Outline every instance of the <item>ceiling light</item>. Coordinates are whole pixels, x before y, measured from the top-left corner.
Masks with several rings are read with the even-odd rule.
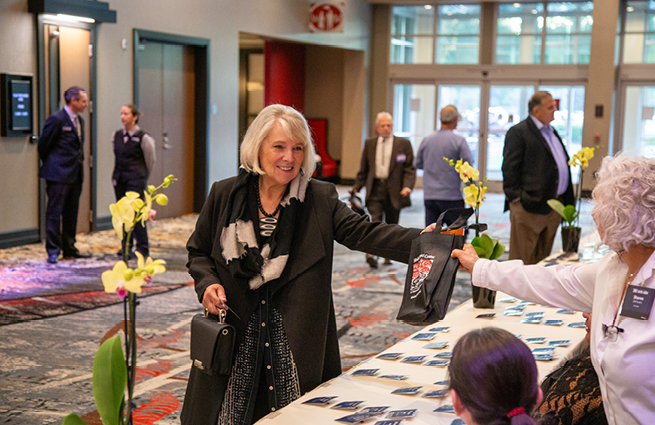
[[[64,14],[50,15],[52,14],[47,14],[43,16],[53,19],[53,18],[61,21],[72,22],[74,22],[95,23],[95,19],[92,18],[76,16]]]
[[[426,5],[423,7],[427,10],[431,10],[432,8],[432,6],[430,5]]]

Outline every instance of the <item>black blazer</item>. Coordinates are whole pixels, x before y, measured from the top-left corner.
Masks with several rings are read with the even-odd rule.
[[[400,191],[405,187],[413,189],[416,177],[416,169],[413,164],[414,158],[411,142],[405,138],[393,136],[393,142],[392,151],[389,168],[389,175],[387,181],[387,187],[390,199],[395,209],[399,210],[412,205],[408,195],[404,197],[400,195]],[[378,136],[367,138],[365,142],[361,160],[360,169],[358,173],[353,187],[358,192],[362,187],[366,187],[366,202],[371,194],[375,173],[376,151]]]
[[[509,210],[509,202],[519,198],[524,209],[531,213],[544,215],[550,213],[551,209],[547,204],[548,199],[556,199],[559,179],[559,172],[553,155],[545,139],[530,117],[529,117],[508,130],[505,140],[502,169],[503,175],[503,188],[506,196],[505,211]],[[573,187],[571,181],[571,174],[569,169],[569,183],[563,197],[563,203],[566,205],[574,203]],[[563,144],[561,144],[567,159],[569,159]],[[557,138],[562,143],[560,136],[554,131]]]
[[[298,371],[301,394],[342,373],[341,367],[335,315],[332,297],[332,273],[334,240],[351,249],[363,251],[404,263],[408,262],[412,240],[420,234],[421,229],[411,229],[379,222],[370,222],[367,217],[355,213],[340,200],[334,184],[311,179],[309,183],[302,208],[301,219],[297,224],[288,261],[280,278],[270,282],[271,302],[283,317],[284,326]],[[220,235],[228,213],[228,196],[236,179],[230,178],[213,184],[209,195],[199,215],[195,230],[187,244],[189,255],[188,269],[195,282],[195,288],[200,301],[208,285],[219,283],[224,287],[228,304],[242,320],[238,321],[229,313],[226,320],[235,326],[237,347],[245,331],[246,324],[259,303],[259,295],[233,280],[221,252]],[[227,385],[227,377],[218,377],[224,381],[221,385]]]
[[[43,162],[39,172],[39,177],[52,181],[71,184],[78,179],[83,180],[83,166],[84,154],[83,150],[84,134],[84,121],[78,114],[78,120],[82,136],[80,140],[74,125],[66,111],[62,109],[50,116],[45,122],[38,145],[39,156]]]

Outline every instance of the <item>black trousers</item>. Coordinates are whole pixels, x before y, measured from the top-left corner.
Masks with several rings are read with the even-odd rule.
[[[427,227],[429,225],[436,222],[441,213],[449,209],[456,208],[464,208],[465,204],[463,200],[431,200],[425,199],[424,201],[426,218],[425,222]],[[443,224],[450,225],[460,216],[458,214],[449,213],[444,216]]]
[[[49,255],[58,255],[62,250],[65,255],[74,253],[76,249],[74,245],[76,241],[75,237],[77,225],[77,221],[79,205],[79,200],[82,189],[82,179],[78,178],[74,183],[65,183],[53,181],[46,181],[47,204],[46,207],[46,250]]]
[[[129,253],[131,252],[134,240],[136,240],[136,250],[146,257],[149,255],[149,242],[146,228],[140,221],[135,224],[132,234],[133,238],[130,239],[129,245],[127,248]],[[118,179],[114,188],[117,201],[125,196],[126,192],[131,191],[138,192],[143,200],[144,198],[144,191],[146,190],[147,182],[143,181],[126,180]],[[121,248],[125,253],[126,245],[126,239],[124,235]]]
[[[386,181],[375,179],[372,188],[371,193],[366,201],[366,205],[371,216],[371,221],[384,221],[390,224],[398,224],[399,220],[400,210],[395,208],[394,207],[390,199]]]

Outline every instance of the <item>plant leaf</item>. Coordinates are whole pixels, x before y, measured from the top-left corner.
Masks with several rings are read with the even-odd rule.
[[[556,199],[551,199],[547,201],[547,204],[555,211],[559,214],[565,219],[566,218],[564,214],[564,207],[563,203]]]
[[[71,414],[66,417],[62,423],[62,425],[87,425],[87,423],[81,419],[78,415],[74,414]]]
[[[470,242],[476,250],[476,252],[480,258],[489,258],[493,251],[494,247],[494,242],[487,234],[483,234],[475,238]]]
[[[127,383],[127,369],[121,343],[121,338],[117,335],[102,343],[94,359],[92,384],[96,407],[101,418],[106,425],[117,425],[122,422],[123,411],[121,407],[123,406],[125,388]]]
[[[488,259],[493,260],[499,258],[505,251],[506,247],[497,240],[494,240],[495,242],[493,250],[491,255]]]
[[[564,207],[564,218],[571,226],[578,214],[575,208],[576,207],[572,205],[568,205]]]

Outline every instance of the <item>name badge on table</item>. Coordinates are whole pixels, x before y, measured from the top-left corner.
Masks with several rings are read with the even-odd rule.
[[[406,155],[404,154],[398,154],[396,160],[397,163],[401,163],[406,161]]]
[[[629,285],[626,293],[625,298],[621,312],[621,316],[629,317],[641,320],[649,320],[649,316],[655,299],[655,290],[650,288],[633,285]]]
[[[66,132],[70,132],[74,129],[70,126],[62,126],[62,131]]]

